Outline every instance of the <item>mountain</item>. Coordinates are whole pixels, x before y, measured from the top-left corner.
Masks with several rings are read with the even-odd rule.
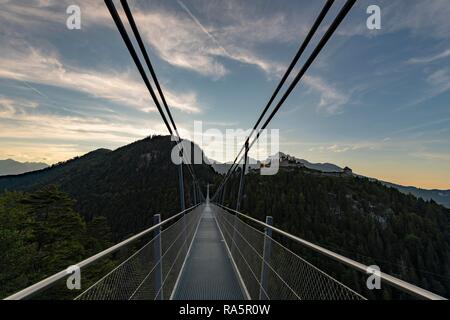
[[[49,166],[45,163],[37,162],[19,162],[12,159],[8,159],[4,160],[0,160],[0,176],[7,175],[15,175],[42,169],[47,167]]]
[[[296,161],[296,162],[301,163],[307,168],[323,172],[342,172],[343,170],[342,168],[336,165],[329,163],[312,163],[306,160],[293,157],[281,152],[277,153],[279,160],[286,157],[290,157]],[[232,164],[231,162],[223,163],[213,160],[208,159],[210,163],[216,172],[220,174],[226,174],[231,166]],[[276,156],[276,155],[268,157],[265,161],[260,161],[249,157],[249,163],[248,168],[252,169],[256,169],[260,168],[260,164],[268,162]]]
[[[263,221],[266,215],[272,215],[277,227],[366,264],[380,266],[382,270],[437,293],[448,296],[450,292],[450,210],[432,201],[426,201],[401,192],[376,180],[355,175],[327,174],[305,167],[310,163],[305,161],[303,166],[281,166],[277,175],[263,176],[256,171],[249,171],[246,179],[241,211]],[[151,225],[154,214],[160,213],[163,220],[180,211],[178,185],[178,167],[171,162],[171,154],[175,143],[167,136],[153,136],[122,147],[116,150],[99,149],[82,156],[34,172],[0,177],[0,219],[0,224],[9,242],[0,241],[0,268],[7,258],[11,261],[2,270],[16,271],[17,259],[25,258],[17,272],[25,274],[31,272],[27,266],[35,266],[27,252],[35,247],[34,241],[29,248],[22,248],[30,234],[40,235],[42,231],[29,223],[28,215],[33,214],[50,236],[61,231],[54,228],[55,223],[62,229],[59,237],[65,237],[63,231],[73,238],[73,246],[81,245],[79,254],[84,256],[105,246],[97,244],[94,250],[89,235],[111,234],[111,242],[115,243]],[[370,298],[377,297],[377,292],[364,292],[366,280],[360,281],[349,270],[338,264],[322,260],[303,248],[300,256]],[[208,182],[212,184],[212,195],[223,177],[204,161],[193,166],[204,193]],[[235,208],[240,173],[232,175],[225,191],[225,205]],[[87,229],[81,239],[75,239],[78,232],[71,233],[60,221],[67,209],[74,210],[67,218],[68,223]],[[186,208],[193,204],[192,180],[185,165],[184,178]],[[60,256],[58,244],[49,236],[44,243],[53,245],[48,251],[42,252],[42,259]],[[25,224],[29,230],[18,239],[14,231]],[[17,273],[12,273],[6,279],[18,278]],[[94,237],[94,244],[103,238]],[[11,254],[13,243],[17,250]],[[96,225],[95,231],[87,232]],[[329,169],[329,164],[320,164]]]
[[[449,208],[450,208],[450,190],[441,190],[435,189],[431,190],[423,189],[412,186],[404,186],[371,178],[373,181],[379,181],[386,186],[394,188],[405,194],[410,194],[418,198],[421,198],[425,200],[433,200],[437,203]],[[340,167],[331,163],[312,163],[304,159],[300,159],[281,152],[278,152],[278,159],[284,159],[288,158],[297,163],[301,163],[306,168],[326,173],[339,172],[344,170]],[[211,164],[215,171],[220,174],[225,174],[231,165],[231,163],[222,163],[211,161]],[[259,161],[253,160],[255,164],[248,167],[259,168]],[[276,156],[272,156],[262,162],[267,162]]]
[[[302,167],[285,166],[275,175],[263,176],[254,171],[247,174],[245,182],[245,192],[241,206],[241,212],[263,221],[269,216],[273,217],[274,225],[283,230],[367,265],[378,265],[382,271],[446,297],[450,296],[450,210],[432,201],[427,201],[386,186],[378,181],[356,175],[343,175],[321,174],[316,171]],[[360,278],[345,267],[318,256],[312,251],[292,245],[302,257],[350,287],[370,298],[405,298],[393,290],[384,292],[385,296],[381,297],[377,290],[366,290],[366,279]],[[224,205],[235,209],[240,174],[235,174],[230,179],[226,191]]]
[[[218,162],[218,161],[208,159],[204,161],[209,164],[210,164],[217,174],[226,174],[230,168],[232,164],[231,162],[223,163]],[[249,162],[247,168],[251,169],[255,169],[260,168],[260,161],[253,159],[249,157]]]
[[[450,190],[445,190],[431,189],[433,190],[423,189],[411,186],[404,186],[383,181],[379,181],[383,184],[389,187],[395,188],[403,193],[407,194],[411,194],[417,197],[417,198],[421,198],[425,200],[433,200],[437,203],[442,205],[450,209]]]
[[[429,200],[431,199],[440,204],[450,209],[450,190],[431,190],[423,189],[411,186],[404,186],[388,182],[378,180],[373,178],[373,180],[379,181],[386,186],[394,188],[405,194],[410,194],[418,198],[421,198],[425,200]],[[341,172],[344,170],[342,168],[334,164],[328,163],[311,163],[306,160],[293,157],[292,158],[301,163],[307,168],[323,172]],[[281,157],[279,158],[289,156],[280,152],[279,155]]]
[[[96,150],[85,155],[41,170],[19,175],[13,175],[0,177],[0,192],[17,190],[30,191],[37,190],[48,185],[56,185],[60,190],[69,194],[76,202],[75,208],[87,222],[100,215],[106,217],[116,239],[120,239],[128,235],[151,225],[154,214],[160,213],[164,219],[180,210],[178,186],[178,167],[171,162],[171,152],[175,144],[168,136],[154,136],[130,144],[113,151],[105,149]],[[202,182],[204,191],[207,182],[214,183],[216,175],[211,167],[205,164],[194,165],[197,178]],[[184,166],[185,194],[186,207],[193,204],[193,191],[192,180],[186,166]]]
[[[343,170],[342,168],[334,164],[328,163],[312,163],[306,160],[297,158],[283,153],[279,151],[278,156],[280,159],[288,157],[292,158],[295,161],[304,165],[306,168],[323,172],[342,172]]]

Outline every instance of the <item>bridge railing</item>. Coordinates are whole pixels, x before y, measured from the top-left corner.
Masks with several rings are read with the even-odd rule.
[[[81,272],[81,290],[69,290],[65,285],[65,281],[70,275],[67,270],[63,270],[6,298],[8,300],[31,299],[39,299],[69,297],[81,300],[116,300],[143,299],[147,300],[160,299],[168,299],[171,294],[201,214],[196,205],[172,216],[161,222],[159,215],[155,215],[154,225],[147,229],[101,252],[82,261],[75,265]],[[82,288],[91,267],[97,272],[105,271],[87,287]],[[98,264],[111,258],[115,254],[119,254],[123,261],[115,264],[116,260],[106,266]]]
[[[308,248],[322,257],[334,261],[368,277],[369,267],[281,230],[272,225],[270,217],[267,221],[263,222],[230,208],[217,204],[216,218],[248,295],[252,299],[291,299],[314,300],[355,300],[365,299],[365,297],[315,266],[274,238],[288,240],[304,248]],[[387,274],[379,271],[378,275],[382,283],[389,285],[415,298],[435,300],[441,300],[445,298]]]

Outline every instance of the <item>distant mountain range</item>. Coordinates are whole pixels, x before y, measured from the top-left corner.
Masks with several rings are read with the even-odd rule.
[[[425,200],[433,200],[437,203],[449,208],[450,208],[450,190],[441,190],[435,189],[431,190],[423,189],[411,186],[404,186],[372,178],[372,179],[380,182],[386,186],[394,188],[405,194],[411,194],[418,198],[422,198]],[[303,164],[306,168],[328,173],[331,172],[342,172],[343,170],[341,167],[331,163],[312,163],[304,159],[293,157],[279,151],[278,156],[279,158],[286,157],[290,157],[298,163]],[[231,166],[231,163],[222,163],[209,159],[209,162],[217,173],[221,174],[225,174]],[[260,167],[261,162],[253,159],[253,164],[249,165],[249,168],[255,169]],[[266,161],[276,156],[270,156]]]
[[[423,198],[425,200],[432,200],[450,209],[450,190],[439,190],[435,189],[431,190],[423,189],[411,186],[404,186],[372,178],[379,181],[386,186],[394,188],[406,194],[411,194],[419,198]],[[41,170],[50,167],[44,163],[27,162],[23,163],[10,159],[5,160],[0,160],[0,176],[15,175]],[[343,170],[340,166],[330,163],[313,163],[306,160],[290,156],[279,151],[278,158],[289,157],[299,163],[303,164],[306,168],[323,172],[342,172]],[[204,156],[204,162],[211,165],[214,170],[220,174],[225,174],[229,169],[232,163],[223,163],[210,159]],[[111,150],[99,149],[84,156],[83,159],[88,159],[109,153]],[[247,166],[251,169],[255,169],[259,168],[261,162],[251,158],[250,164]],[[270,156],[266,161],[267,161],[275,156]],[[199,147],[194,144],[194,149]]]
[[[48,167],[48,164],[39,162],[19,162],[12,159],[7,159],[5,160],[0,160],[0,176],[7,175],[14,175],[42,169]]]
[[[404,186],[383,181],[379,181],[385,185],[397,189],[401,192],[407,194],[411,194],[419,198],[423,198],[424,200],[428,200],[432,199],[437,203],[442,205],[450,209],[450,190],[446,190],[432,189],[433,190],[423,189],[411,186]]]

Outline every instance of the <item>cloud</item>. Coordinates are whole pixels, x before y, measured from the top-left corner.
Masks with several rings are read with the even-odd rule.
[[[105,147],[114,148],[143,138],[148,135],[165,132],[165,128],[159,119],[151,120],[111,117],[105,115],[101,117],[89,116],[69,116],[49,113],[42,109],[36,101],[0,96],[0,139],[2,147],[0,151],[0,157],[4,157],[7,153],[17,160],[38,161],[44,160],[48,163],[52,163],[70,158],[76,155],[80,155],[92,150],[93,146],[98,145]],[[70,146],[69,150],[65,146]]]
[[[143,82],[133,78],[135,73],[129,70],[125,72],[119,72],[112,70],[102,70],[88,69],[63,63],[55,52],[45,52],[32,47],[21,46],[20,49],[4,50],[0,53],[0,78],[4,78],[53,86],[81,92],[90,96],[107,100],[147,112],[156,111],[155,106]],[[178,93],[165,89],[168,102],[172,107],[185,112],[196,113],[201,111],[197,101],[196,94],[192,92]]]
[[[348,22],[343,25],[337,32],[337,34],[350,37],[358,35],[359,36],[371,37],[391,33],[406,31],[413,35],[427,38],[446,39],[450,37],[450,7],[447,0],[437,0],[429,1],[415,0],[401,1],[379,0],[377,4],[381,9],[381,30],[372,31],[367,29],[365,22],[367,18],[366,11],[367,5],[373,4],[368,1],[362,1],[355,7],[353,15],[349,17]]]
[[[11,99],[2,95],[0,95],[0,118],[9,118],[14,116],[17,114],[22,114],[26,112],[26,109],[32,108],[36,108],[39,104],[35,102],[22,99],[16,100]]]
[[[86,116],[53,114],[42,108],[36,101],[9,97],[1,95],[0,100],[0,139],[2,147],[0,151],[0,158],[10,154],[14,159],[32,161],[42,161],[45,156],[47,163],[52,163],[80,155],[92,150],[93,146],[98,146],[110,148],[114,148],[124,145],[153,134],[165,133],[166,129],[163,123],[158,119],[145,119],[137,117],[120,117],[116,115],[103,114],[99,116],[87,115]],[[182,122],[178,126],[179,131],[184,137],[188,136],[189,130],[184,127]],[[65,148],[60,151],[59,146],[70,146],[70,151]],[[48,144],[55,148],[47,148]]]
[[[406,29],[415,34],[428,37],[441,38],[450,38],[450,21],[448,18],[450,15],[450,8],[447,0],[441,0],[425,1],[417,0],[406,3],[402,2],[393,2],[392,7],[388,7],[388,15],[385,19],[385,21],[390,21],[389,28],[393,31],[397,31]]]
[[[229,3],[215,2],[213,6],[204,4],[195,7],[198,11],[214,16],[214,23],[209,25],[202,22],[184,2],[177,1],[182,12],[175,10],[155,6],[150,10],[140,2],[132,2],[131,6],[137,24],[145,42],[154,48],[159,57],[171,65],[217,79],[226,76],[230,71],[225,65],[223,59],[227,59],[237,62],[254,66],[266,73],[269,78],[276,78],[281,76],[287,66],[281,63],[269,59],[259,54],[258,46],[273,43],[283,43],[300,42],[308,30],[312,11],[316,10],[316,6],[306,6],[301,13],[291,16],[280,12],[256,16],[252,7],[235,1]],[[7,2],[2,8],[10,21],[18,26],[24,24],[25,20],[42,25],[48,25],[56,23],[65,23],[66,16],[59,13],[68,5],[73,3],[69,0],[60,1],[52,0],[44,1],[34,0],[25,10],[21,10],[24,5]],[[82,29],[100,25],[116,32],[115,26],[102,1],[78,1],[78,2],[82,10]],[[117,5],[120,14],[121,5]]]
[[[308,151],[313,152],[317,152],[326,153],[330,152],[335,153],[343,153],[351,151],[366,150],[377,150],[385,147],[393,143],[389,139],[384,139],[380,140],[362,141],[351,142],[353,141],[348,142],[342,141],[331,144],[327,143],[309,143],[315,146],[309,148]]]
[[[44,27],[46,31],[54,32],[59,29],[50,28],[56,24],[59,24],[61,28],[65,28],[67,16],[66,9],[69,5],[79,5],[81,10],[82,25],[82,29],[94,25],[111,23],[111,18],[103,1],[79,0],[75,1],[71,0],[4,0],[0,2],[1,7],[0,14],[0,20],[9,23],[2,26],[5,28],[10,28],[14,29],[13,24],[17,27],[24,27],[33,32]]]
[[[450,161],[450,153],[434,152],[413,152],[415,153],[410,153],[411,156],[422,159],[427,160],[432,160],[443,161],[447,162]]]
[[[223,77],[228,71],[222,63],[216,61],[215,56],[218,50],[217,47],[189,17],[181,18],[169,13],[153,12],[144,13],[141,11],[136,11],[134,15],[143,37],[156,51],[160,58],[172,65],[215,78]]]
[[[1,125],[0,138],[31,138],[35,137],[39,139],[55,139],[79,141],[85,141],[100,140],[120,142],[129,142],[134,139],[141,138],[154,133],[160,129],[162,125],[158,126],[159,122],[155,122],[153,126],[154,130],[147,129],[143,122],[133,121],[125,119],[121,120],[117,119],[115,121],[110,118],[90,117],[65,116],[47,113],[42,113],[39,109],[32,112],[26,108],[34,108],[37,103],[25,100],[16,100],[9,98],[2,97],[0,100],[0,111],[5,105],[7,112],[1,113],[0,121]]]
[[[336,144],[333,145],[328,147],[327,146],[326,150],[331,151],[336,153],[340,153],[345,152],[353,149],[349,146],[340,146]]]
[[[37,25],[41,25],[45,23],[51,23],[58,22],[65,23],[65,15],[53,10],[49,10],[49,6],[39,1],[33,0],[25,5],[19,1],[10,1],[6,0],[1,2],[2,10],[0,10],[0,20],[6,22],[20,25],[28,27],[32,27]]]
[[[286,68],[276,62],[260,56],[255,47],[260,44],[266,44],[272,41],[286,41],[291,33],[286,31],[287,23],[282,15],[276,15],[272,17],[255,18],[243,17],[236,7],[232,12],[236,15],[221,14],[216,7],[215,12],[221,16],[221,25],[216,24],[211,26],[205,25],[183,2],[177,1],[185,15],[172,11],[157,9],[151,11],[135,10],[134,15],[140,30],[144,38],[157,52],[160,58],[172,65],[186,69],[217,79],[222,78],[230,72],[221,59],[227,59],[246,64],[255,66],[270,76],[278,76]],[[300,28],[294,31],[297,38],[302,38],[298,35],[306,28]]]
[[[0,149],[0,159],[11,158],[20,161],[25,162],[29,161],[34,162],[43,162],[50,164],[65,160],[81,155],[90,151],[83,148],[76,144],[58,143],[40,143],[21,141],[1,141],[3,149]]]
[[[427,77],[427,81],[432,87],[432,91],[431,95],[434,96],[441,94],[449,90],[450,90],[450,68],[443,68],[445,69],[440,69],[434,72]]]
[[[340,91],[331,85],[325,82],[322,78],[315,76],[304,76],[303,80],[306,85],[312,90],[316,92],[320,95],[320,101],[318,107],[317,107],[319,111],[323,110],[329,114],[336,114],[342,112],[342,107],[349,101],[350,97],[346,94]]]
[[[416,58],[412,58],[407,61],[407,63],[414,64],[418,64],[434,62],[434,61],[450,57],[450,49],[448,49],[440,53],[426,57]]]

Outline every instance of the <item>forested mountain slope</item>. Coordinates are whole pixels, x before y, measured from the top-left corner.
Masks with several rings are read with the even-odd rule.
[[[241,210],[263,221],[266,215],[273,215],[275,226],[315,243],[362,262],[380,266],[382,271],[396,275],[405,280],[445,296],[450,296],[450,210],[432,201],[426,201],[385,186],[379,182],[359,177],[336,177],[306,169],[295,168],[286,170],[281,169],[278,174],[271,176],[261,176],[256,171],[246,176],[245,195]],[[234,208],[237,194],[231,191],[227,196],[226,204]],[[335,269],[339,276],[343,276],[342,269]],[[237,189],[238,177],[232,181]],[[334,268],[338,264],[330,263],[327,267]],[[347,283],[351,283],[353,279],[347,279]]]
[[[380,266],[382,271],[390,273],[424,288],[445,296],[450,296],[450,210],[432,201],[426,201],[385,186],[380,182],[363,177],[328,174],[306,168],[281,168],[278,174],[271,176],[262,176],[255,170],[246,175],[242,211],[261,220],[267,215],[273,215],[275,226],[368,265],[375,264]],[[54,185],[74,199],[74,211],[79,213],[84,221],[75,223],[83,230],[82,224],[90,225],[100,217],[107,217],[100,229],[111,229],[111,242],[116,242],[152,224],[153,214],[160,213],[164,219],[180,210],[178,191],[178,172],[170,157],[174,144],[168,136],[153,136],[112,151],[101,149],[41,171],[15,176],[0,177],[0,192],[17,190],[28,192],[24,195],[4,194],[3,218],[9,226],[6,230],[11,233],[10,241],[15,239],[13,234],[23,219],[18,216],[26,216],[26,210],[34,210],[26,200],[37,193],[42,199],[49,185]],[[357,281],[334,261],[323,265],[307,252],[303,256],[354,288],[366,282]],[[193,165],[204,191],[206,183],[213,183],[211,195],[221,178],[208,164]],[[226,205],[235,209],[239,178],[238,171],[227,186]],[[76,258],[101,249],[104,245],[97,245],[95,250],[82,239],[77,239],[75,234],[71,233],[74,247],[77,242],[87,249]],[[192,181],[185,165],[186,206],[192,204]],[[16,221],[11,221],[8,213],[18,209],[18,213]],[[33,222],[25,226],[37,236]],[[56,204],[67,202],[62,194]],[[45,251],[55,259],[60,259],[58,251],[53,255]],[[20,256],[20,251],[29,249],[20,247],[16,257]],[[32,240],[33,247],[37,240]]]
[[[75,208],[88,222],[96,216],[102,216],[106,217],[111,228],[115,239],[119,239],[151,225],[153,214],[160,213],[164,219],[173,214],[180,211],[180,205],[178,187],[178,170],[171,160],[171,151],[175,143],[170,140],[170,136],[153,136],[122,147],[114,151],[103,149],[96,150],[85,155],[51,167],[46,169],[21,175],[0,177],[0,191],[27,190],[34,190],[53,183],[76,200]],[[216,175],[211,167],[206,165],[194,165],[197,177],[203,182],[203,193],[207,182],[213,182]],[[193,199],[192,180],[186,166],[184,166],[186,205],[192,205]]]

